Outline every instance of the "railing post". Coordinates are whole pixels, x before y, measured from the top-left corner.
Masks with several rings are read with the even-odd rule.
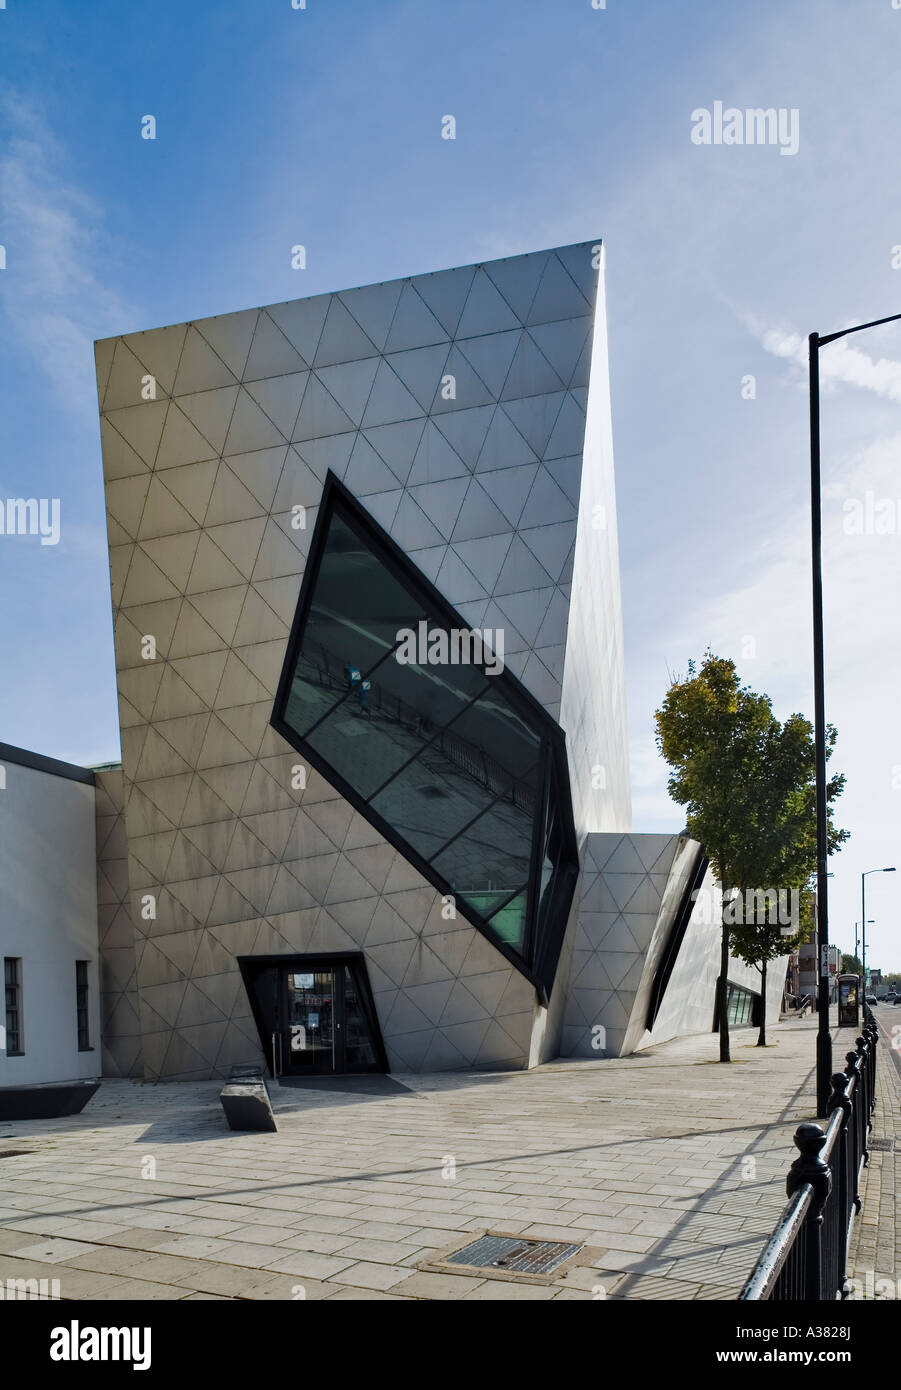
[[[869,1037],[869,1054],[868,1058],[870,1074],[870,1110],[874,1113],[876,1106],[876,1076],[878,1033],[875,1023],[871,1021],[868,1027],[864,1029],[864,1033]]]
[[[855,1080],[854,1101],[854,1120],[857,1148],[856,1158],[858,1169],[862,1161],[864,1166],[868,1166],[869,1156],[866,1144],[867,1132],[867,1118],[865,1094],[865,1086],[860,1067],[861,1057],[858,1052],[847,1052],[846,1057],[846,1074]],[[860,1207],[858,1199],[858,1212]]]
[[[870,1040],[865,1031],[864,1035],[857,1038],[856,1043],[860,1059],[858,1070],[859,1074],[863,1080],[866,1100],[864,1110],[866,1131],[872,1130],[872,1121],[871,1116],[874,1106],[871,1066],[870,1065],[872,1048],[870,1044]]]
[[[853,1159],[853,1103],[846,1093],[850,1078],[840,1071],[832,1076],[832,1091],[828,1107],[830,1116],[836,1110],[842,1110],[842,1122],[832,1154],[831,1166],[833,1174],[837,1176],[837,1190],[833,1199],[838,1202],[838,1228],[837,1269],[842,1300],[847,1299],[851,1293],[847,1273],[848,1232],[852,1203],[859,1207],[859,1198],[857,1194],[856,1169]]]
[[[822,1301],[826,1296],[823,1290],[823,1209],[831,1191],[832,1175],[828,1163],[822,1158],[821,1150],[826,1141],[825,1131],[817,1124],[808,1122],[800,1125],[793,1136],[793,1141],[799,1150],[799,1156],[792,1164],[786,1180],[786,1191],[790,1199],[803,1185],[810,1183],[812,1190],[812,1200],[804,1225],[804,1236],[806,1247],[804,1301]]]

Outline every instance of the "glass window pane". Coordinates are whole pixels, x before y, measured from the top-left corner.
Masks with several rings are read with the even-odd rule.
[[[334,1027],[334,982],[332,970],[325,969],[306,973],[288,972],[285,979],[286,1029],[289,1054],[285,1059],[286,1069],[290,1071],[334,1065],[335,1036]]]
[[[485,773],[475,750],[452,736],[454,730],[446,730],[371,800],[372,809],[383,817],[425,858],[431,859],[451,839],[494,802],[502,785],[510,792],[513,786],[508,776],[502,781]]]
[[[416,625],[423,613],[417,603],[341,518],[332,516],[319,568],[296,667],[286,705],[285,720],[301,735],[339,702],[395,647],[398,629]]]
[[[531,856],[531,819],[510,801],[497,803],[431,861],[454,892],[486,917],[528,881]],[[519,932],[519,940],[524,939],[524,925]]]
[[[480,748],[489,764],[495,763],[517,778],[524,779],[532,789],[537,786],[537,777],[531,772],[540,754],[540,737],[527,726],[498,687],[494,686],[489,689],[470,710],[464,712],[455,723],[453,732],[472,746]]]
[[[524,944],[527,896],[527,890],[525,885],[521,892],[513,899],[490,916],[490,925],[500,938],[510,945],[521,948]]]
[[[376,1060],[364,1014],[356,989],[351,970],[345,965],[344,970],[345,1039],[345,1060],[347,1070],[376,1065]]]
[[[419,755],[432,757],[435,768],[450,766],[442,751],[447,741],[452,762],[464,775],[471,763],[481,760],[481,748],[468,746],[466,740],[441,733],[487,687],[487,679],[476,667],[426,667],[398,662],[392,654],[372,671],[371,677],[359,683],[359,693],[338,705],[307,737],[312,747],[367,800],[388,780]],[[406,788],[424,783],[429,774],[424,767],[406,777]],[[481,807],[477,805],[448,829],[445,840]],[[373,807],[390,820],[390,809]],[[407,804],[409,789],[401,796],[401,808]],[[394,805],[389,795],[386,806]]]

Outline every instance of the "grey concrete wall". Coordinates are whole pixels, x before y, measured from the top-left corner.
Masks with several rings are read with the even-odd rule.
[[[137,982],[136,938],[129,905],[128,844],[124,816],[123,770],[119,767],[96,771],[96,822],[98,926],[100,961],[103,1075],[143,1077],[140,1010]]]

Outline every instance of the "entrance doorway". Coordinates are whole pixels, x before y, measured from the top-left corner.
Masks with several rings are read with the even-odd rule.
[[[386,1072],[387,1066],[362,954],[348,953],[338,956],[243,957],[239,962],[251,1002],[263,1049],[273,1077],[374,1072]]]

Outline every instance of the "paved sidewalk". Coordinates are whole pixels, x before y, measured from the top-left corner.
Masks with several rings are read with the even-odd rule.
[[[273,1087],[279,1133],[240,1136],[226,1131],[215,1082],[149,1085],[107,1080],[81,1117],[0,1125],[0,1279],[57,1279],[64,1299],[535,1299],[735,1299],[785,1203],[784,1183],[796,1125],[815,1111],[815,1019],[772,1024],[768,1049],[755,1048],[756,1028],[735,1031],[732,1066],[718,1066],[715,1035],[681,1039],[627,1059],[555,1062],[530,1072],[352,1079],[346,1091]],[[420,1270],[439,1251],[487,1229],[585,1244],[578,1263],[552,1284],[534,1284]],[[854,1044],[850,1030],[834,1035],[837,1060]],[[888,1166],[875,1157],[867,1183]]]
[[[870,1142],[870,1163],[861,1176],[860,1193],[863,1203],[862,1213],[853,1223],[849,1249],[848,1274],[857,1284],[851,1284],[854,1298],[901,1298],[901,1229],[897,1212],[901,1171],[896,1152],[901,1146],[901,1009],[879,1004],[873,1011],[880,1029],[877,1071],[877,1102]]]

